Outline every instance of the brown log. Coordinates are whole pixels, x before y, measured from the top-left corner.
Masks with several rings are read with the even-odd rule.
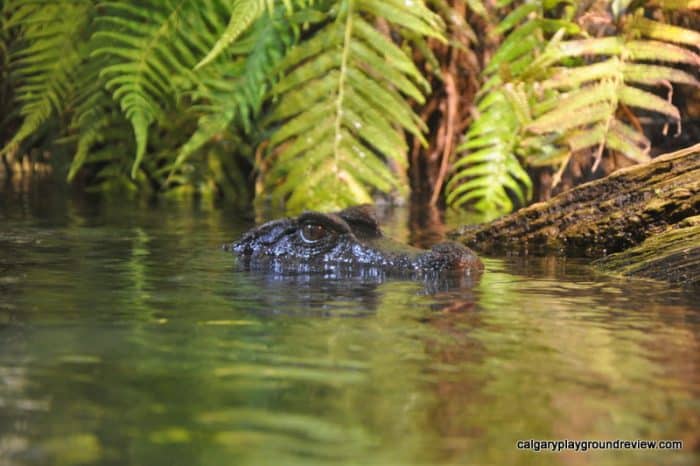
[[[661,234],[649,237],[640,245],[612,255],[597,260],[592,263],[601,270],[626,275],[631,275],[667,281],[687,287],[700,288],[700,216],[688,218]]]
[[[622,169],[604,178],[578,186],[547,201],[535,204],[489,223],[476,226],[462,227],[451,235],[455,239],[483,253],[546,254],[558,254],[596,258],[627,250],[627,255],[605,262],[607,270],[615,270],[679,282],[696,282],[700,273],[698,262],[700,254],[700,226],[694,225],[694,219],[683,221],[700,214],[700,144],[655,158],[651,162]],[[652,262],[660,265],[656,268],[683,267],[684,272],[673,279],[671,275],[649,272]],[[650,237],[655,239],[642,246]],[[642,265],[642,256],[646,262],[647,266]],[[677,242],[687,236],[687,241]]]

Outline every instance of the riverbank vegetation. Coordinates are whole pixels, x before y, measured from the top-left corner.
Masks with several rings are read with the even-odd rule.
[[[380,193],[399,199],[414,194],[432,202],[499,215],[625,165],[646,161],[655,154],[699,139],[700,3],[696,0],[593,1],[367,0],[151,0],[136,2],[73,0],[5,0],[0,3],[0,154],[6,177],[24,166],[50,166],[67,180],[90,189],[221,196],[232,202],[285,206],[290,211],[337,208],[370,200]]]

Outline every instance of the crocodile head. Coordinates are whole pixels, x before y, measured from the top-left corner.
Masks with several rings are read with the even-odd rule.
[[[268,222],[245,233],[241,239],[227,246],[239,259],[246,268],[285,273],[327,272],[337,270],[358,270],[367,269],[389,274],[402,274],[423,275],[455,270],[466,274],[477,273],[484,269],[482,263],[473,251],[457,243],[452,242],[440,243],[427,250],[412,247],[388,238],[383,235],[370,206],[362,205],[331,213],[306,212],[295,218],[287,218]]]

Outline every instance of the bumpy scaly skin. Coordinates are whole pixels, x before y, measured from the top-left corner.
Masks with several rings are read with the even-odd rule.
[[[414,248],[384,237],[369,206],[356,206],[335,213],[323,214],[316,212],[307,212],[296,218],[272,221],[251,230],[227,248],[235,253],[246,267],[256,269],[267,269],[277,272],[323,272],[339,267],[356,269],[368,267],[387,273],[431,273],[447,271],[462,271],[469,274],[483,270],[483,265],[473,251],[457,243],[441,243],[428,250]],[[320,233],[311,241],[303,235],[306,227]]]

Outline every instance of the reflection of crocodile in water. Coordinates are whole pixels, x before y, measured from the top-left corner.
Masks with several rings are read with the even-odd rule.
[[[483,270],[483,265],[473,251],[457,243],[439,243],[427,251],[399,243],[383,235],[370,206],[365,205],[327,214],[307,212],[296,218],[271,221],[249,231],[238,241],[225,247],[237,255],[244,268],[285,273],[297,273],[371,270],[383,274],[414,275],[424,276],[444,272],[455,271],[463,275],[473,275]]]

